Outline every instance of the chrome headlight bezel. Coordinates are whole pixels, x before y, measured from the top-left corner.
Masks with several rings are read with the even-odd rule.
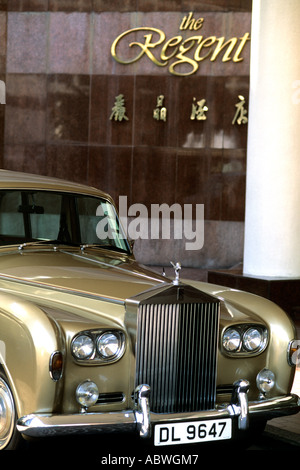
[[[97,336],[96,343],[96,348],[97,352],[102,359],[107,360],[111,360],[119,357],[122,353],[123,346],[124,342],[122,339],[122,335],[117,331],[106,331]]]
[[[87,360],[94,356],[95,350],[95,345],[91,335],[85,332],[84,332],[77,334],[73,339],[71,344],[71,348],[72,354],[77,360]]]
[[[121,330],[109,329],[82,331],[76,334],[73,338],[70,345],[71,353],[75,361],[81,364],[83,363],[90,364],[102,364],[115,362],[121,358],[125,351],[125,335]],[[80,346],[80,342],[84,343],[84,339],[90,345],[89,354],[88,353],[84,356],[83,354],[78,354],[78,346]],[[106,354],[99,346],[101,343],[101,339],[106,341],[105,347]],[[109,355],[109,349],[111,349],[111,353]]]
[[[229,353],[233,353],[239,350],[240,349],[241,341],[241,335],[237,328],[231,327],[230,327],[225,330],[223,335],[222,338],[222,345],[225,351]]]
[[[267,347],[269,334],[266,326],[259,324],[241,324],[237,325],[233,325],[229,326],[223,331],[221,341],[221,348],[223,353],[232,357],[247,357],[261,354]]]

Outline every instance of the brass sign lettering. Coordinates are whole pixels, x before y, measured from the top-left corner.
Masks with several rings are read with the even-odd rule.
[[[192,111],[190,117],[191,120],[206,120],[207,118],[205,114],[208,110],[208,108],[205,104],[206,100],[204,99],[200,100],[196,102],[196,98],[195,97],[193,98]]]
[[[115,98],[115,101],[110,118],[110,120],[120,121],[125,120],[123,119],[128,120],[128,117],[126,116],[126,112],[124,96],[122,93]]]
[[[157,103],[156,107],[153,112],[153,118],[156,120],[161,120],[165,122],[166,122],[167,116],[167,110],[165,106],[163,106],[164,97],[163,95],[159,95],[157,98]]]
[[[244,107],[245,102],[245,98],[241,95],[238,96],[238,97],[240,101],[239,103],[235,104],[236,110],[236,112],[232,122],[233,126],[237,121],[237,124],[245,124],[248,122],[248,118],[246,117],[247,111]]]
[[[203,60],[208,59],[213,62],[220,56],[222,56],[222,62],[226,62],[231,61],[237,63],[243,61],[242,53],[247,43],[250,39],[250,35],[247,31],[241,38],[234,37],[227,40],[223,37],[210,36],[205,38],[203,35],[195,35],[184,39],[182,35],[178,35],[168,39],[163,31],[157,28],[151,27],[137,27],[124,32],[115,39],[111,47],[111,52],[112,56],[118,63],[126,65],[134,63],[138,61],[145,55],[157,66],[162,67],[168,67],[170,73],[179,76],[185,76],[194,74],[198,69],[200,64]],[[203,26],[204,18],[194,18],[191,12],[181,20],[180,30],[186,30],[197,31]],[[137,50],[132,59],[126,59],[121,57],[117,47],[126,40],[129,41],[128,47]],[[130,42],[130,38],[140,32],[144,32],[143,41],[134,40]],[[180,66],[184,64],[188,66],[189,71],[181,71]]]

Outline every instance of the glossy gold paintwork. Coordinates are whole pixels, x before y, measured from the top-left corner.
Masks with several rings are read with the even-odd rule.
[[[132,407],[132,393],[134,385],[134,360],[133,347],[127,334],[125,320],[125,300],[165,282],[166,278],[158,275],[138,265],[133,256],[91,248],[82,252],[79,247],[29,246],[22,250],[15,246],[0,246],[0,345],[1,363],[10,383],[15,398],[18,416],[39,412],[74,413],[80,410],[75,398],[77,384],[89,378],[98,384],[100,393],[119,392],[124,393],[124,401],[113,404],[94,405],[91,410],[114,411]],[[270,332],[270,343],[266,351],[256,357],[234,359],[219,352],[217,384],[230,384],[242,377],[251,381],[249,399],[256,399],[258,394],[255,384],[255,378],[259,370],[265,367],[270,368],[276,375],[277,382],[272,397],[290,392],[294,371],[287,363],[287,346],[295,336],[294,326],[282,310],[270,302],[254,295],[200,282],[190,281],[197,288],[219,298],[221,302],[220,334],[229,323],[261,323],[267,326]],[[72,337],[80,331],[100,328],[116,328],[124,331],[127,339],[125,354],[118,362],[108,365],[94,366],[78,365],[70,353],[69,347]],[[0,175],[0,188],[26,188],[68,191],[110,198],[105,194],[95,189],[76,184],[33,175],[27,175],[1,170]],[[62,379],[55,383],[49,373],[49,361],[51,354],[59,349],[64,354],[64,370]]]

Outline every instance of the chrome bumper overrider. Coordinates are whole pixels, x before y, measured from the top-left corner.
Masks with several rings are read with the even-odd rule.
[[[248,403],[247,395],[249,387],[248,381],[241,380],[235,383],[231,401],[229,405],[212,410],[199,412],[168,414],[160,414],[152,413],[149,409],[149,401],[150,388],[146,385],[139,386],[136,390],[136,406],[134,410],[127,410],[118,412],[90,413],[90,412],[66,415],[32,414],[20,418],[17,423],[17,430],[27,436],[36,437],[94,433],[101,432],[105,433],[118,432],[138,432],[141,437],[150,437],[152,425],[161,422],[167,423],[194,420],[221,419],[238,417],[238,429],[245,430],[249,427],[249,417],[265,420],[284,415],[297,413],[300,409],[300,398],[296,395],[290,395]]]

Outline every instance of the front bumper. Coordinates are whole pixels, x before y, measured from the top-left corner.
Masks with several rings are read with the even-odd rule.
[[[235,384],[231,402],[229,405],[212,410],[199,412],[168,414],[158,414],[150,412],[148,401],[150,390],[147,385],[140,385],[136,391],[136,406],[134,410],[126,410],[119,412],[91,413],[87,412],[67,415],[37,414],[30,414],[19,419],[17,423],[17,430],[26,436],[35,437],[58,436],[66,435],[124,432],[136,432],[145,438],[150,437],[152,425],[160,423],[172,423],[191,420],[196,421],[215,419],[238,418],[238,428],[243,431],[249,428],[249,420],[268,420],[276,417],[294,414],[300,411],[300,398],[295,394],[247,403],[248,382],[241,380]]]

